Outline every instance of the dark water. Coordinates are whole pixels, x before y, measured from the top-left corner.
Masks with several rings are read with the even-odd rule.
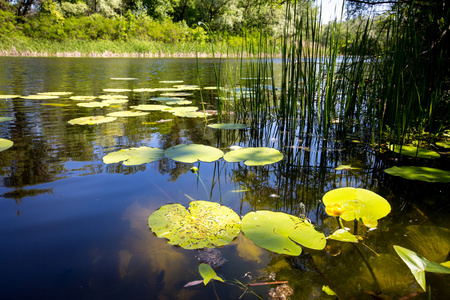
[[[206,127],[207,123],[217,123],[215,117],[206,120],[175,117],[157,111],[143,117],[121,118],[111,123],[84,126],[70,125],[66,121],[83,116],[102,115],[134,105],[150,103],[148,94],[128,93],[129,103],[106,108],[81,108],[66,97],[56,100],[0,100],[0,116],[13,116],[15,120],[0,123],[0,137],[14,141],[14,147],[0,153],[0,262],[0,299],[216,299],[215,292],[222,299],[258,299],[255,294],[267,300],[270,286],[252,287],[246,292],[241,286],[219,283],[183,288],[184,284],[199,279],[197,251],[176,247],[157,237],[148,229],[147,220],[150,214],[166,203],[180,203],[188,207],[190,198],[206,200],[208,196],[189,168],[197,166],[212,200],[228,206],[243,217],[248,211],[265,209],[305,215],[328,234],[336,229],[335,219],[327,217],[320,199],[330,189],[349,186],[370,189],[386,198],[392,206],[392,213],[380,221],[377,230],[368,232],[361,226],[365,246],[330,241],[327,251],[305,250],[299,257],[288,257],[263,250],[241,235],[229,245],[219,249],[226,262],[217,272],[227,280],[248,283],[248,271],[256,277],[274,272],[277,280],[287,280],[294,291],[293,299],[333,299],[322,292],[322,286],[327,285],[342,295],[359,299],[370,299],[374,293],[390,299],[421,291],[410,271],[394,252],[392,245],[401,245],[437,262],[449,261],[450,241],[449,185],[407,181],[386,175],[382,170],[396,163],[409,164],[373,152],[368,145],[349,142],[341,147],[323,147],[315,137],[307,135],[287,138],[283,130],[272,124],[265,128],[222,132]],[[216,85],[212,60],[200,60],[197,73],[196,59],[6,58],[0,60],[0,94],[28,95],[43,92],[69,91],[76,95],[102,95],[105,88],[124,88],[129,89],[171,87],[158,81],[182,79],[184,84]],[[220,160],[213,163],[182,164],[165,158],[149,164],[128,167],[121,164],[103,164],[102,157],[108,153],[131,147],[146,146],[164,148],[190,142],[218,147],[227,152],[230,145],[274,147],[286,154],[282,162],[262,167],[249,167]],[[450,298],[449,275],[430,274],[429,278],[435,300]],[[207,109],[216,109],[217,103],[215,91],[203,90],[202,95]],[[334,171],[335,166],[348,163],[360,170]],[[199,90],[187,98],[202,108]],[[442,159],[431,163],[437,166],[448,166],[448,160]],[[171,122],[152,124],[148,123],[173,117]],[[134,81],[110,80],[125,77],[139,78]],[[70,106],[48,106],[41,103],[62,103]]]

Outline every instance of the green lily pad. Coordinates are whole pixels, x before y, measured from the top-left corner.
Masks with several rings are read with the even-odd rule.
[[[188,210],[180,204],[171,204],[165,205],[156,211],[152,213],[148,219],[148,225],[153,232],[159,237],[163,237],[169,240],[168,243],[172,245],[177,245],[186,249],[196,249],[218,247],[226,245],[232,241],[241,231],[240,217],[231,209],[214,202],[204,201],[192,201]]]
[[[198,161],[211,162],[215,161],[219,159],[223,156],[223,151],[217,148],[209,146],[197,144],[182,144],[166,149],[165,156],[173,160],[185,163],[193,163]]]
[[[258,166],[270,164],[275,163],[283,159],[283,154],[279,151],[275,149],[266,147],[250,147],[248,148],[243,148],[235,150],[228,152],[224,155],[224,159],[228,162],[237,162],[244,161],[245,165],[252,166]]]
[[[358,242],[358,238],[357,237],[346,230],[344,229],[338,229],[331,235],[326,237],[329,239],[346,242],[351,242],[355,243]]]
[[[113,117],[97,116],[92,116],[90,117],[86,117],[76,118],[68,121],[69,124],[75,125],[91,125],[103,123],[111,122],[117,119],[118,118]]]
[[[402,145],[404,146],[396,145],[389,145],[389,150],[393,151],[400,154],[409,156],[414,157],[430,159],[433,158],[440,158],[440,156],[437,152],[430,150],[422,148],[418,148],[413,146]]]
[[[140,147],[138,148],[134,148],[124,149],[114,152],[110,153],[103,157],[103,162],[107,164],[122,162],[123,160],[123,164],[128,166],[133,165],[138,165],[153,162],[158,160],[164,156],[164,151],[158,148],[144,147]]]
[[[77,103],[77,106],[90,108],[105,107],[109,106],[110,104],[111,103],[94,101],[93,102],[81,103]]]
[[[103,100],[102,103],[107,103],[108,105],[113,104],[121,104],[126,103],[130,100],[126,99],[106,99],[108,100]]]
[[[259,246],[266,249],[277,253],[298,256],[302,251],[301,245],[311,249],[322,250],[326,245],[326,239],[323,233],[318,230],[315,226],[308,222],[295,216],[281,212],[263,211],[250,212],[242,218],[242,230],[246,237],[250,239]]]
[[[46,106],[64,107],[70,106],[69,104],[57,103],[41,103],[41,105]]]
[[[139,111],[120,111],[116,112],[108,113],[107,116],[114,117],[128,117],[143,116],[147,115],[150,113]]]
[[[141,93],[146,92],[154,92],[158,91],[157,89],[153,88],[140,88],[138,89],[133,89],[133,92]]]
[[[425,272],[439,273],[444,274],[450,274],[450,268],[438,263],[433,262],[428,260],[422,256],[408,249],[395,245],[393,247],[402,260],[405,262],[410,269],[416,280],[423,289],[426,292],[426,285]]]
[[[322,200],[325,206],[341,205],[345,210],[341,216],[342,220],[351,221],[355,219],[361,221],[366,227],[375,228],[379,222],[376,221],[386,216],[391,210],[391,206],[384,198],[369,190],[358,188],[346,187],[332,190],[328,192],[323,196]]]
[[[27,96],[21,96],[20,98],[24,99],[35,100],[45,100],[58,99],[59,97],[60,96],[48,95],[31,95]]]
[[[130,106],[130,108],[143,111],[161,111],[170,109],[171,107],[163,105],[151,105],[139,104],[141,105],[134,106]]]
[[[114,88],[110,88],[108,89],[103,89],[104,92],[121,93],[119,92],[129,92],[132,90],[128,89],[124,89]]]
[[[121,99],[126,99],[129,97],[125,95],[101,95],[103,96],[99,96],[98,98],[104,100]]]
[[[5,95],[0,95],[0,99],[12,99],[22,97],[19,95],[13,95],[3,94]]]
[[[188,105],[193,103],[192,101],[188,100],[178,100],[174,101],[165,101],[165,104],[170,105]]]
[[[69,99],[77,101],[92,101],[98,97],[94,96],[71,96]]]
[[[152,97],[154,98],[150,98],[150,100],[162,102],[171,101],[176,101],[185,100],[184,98],[176,97]]]
[[[182,83],[185,81],[181,80],[167,80],[165,81],[159,81],[159,83],[172,83],[170,84],[177,83]]]
[[[216,280],[223,282],[224,282],[224,280],[218,276],[211,266],[205,263],[201,263],[199,266],[199,272],[203,279],[204,285],[206,286],[209,281],[213,279]]]
[[[179,90],[200,90],[200,87],[197,85],[174,85],[174,88],[177,88]]]
[[[249,128],[249,126],[245,124],[231,123],[221,123],[217,124],[211,124],[206,127],[209,127],[215,129],[233,130],[236,129],[245,129]]]
[[[6,122],[16,119],[13,117],[0,117],[0,123],[2,122]]]
[[[189,111],[185,112],[181,111],[175,111],[177,112],[173,112],[173,114],[174,116],[192,118],[203,118],[209,116],[211,116],[212,115],[204,112]]]
[[[396,166],[383,170],[387,173],[393,176],[399,176],[406,179],[423,181],[428,182],[450,182],[450,172],[444,170],[433,168],[427,167],[409,166],[405,166],[399,167]]]
[[[38,95],[42,95],[57,96],[67,96],[73,94],[73,92],[45,92],[41,93],[37,93]]]
[[[0,152],[8,149],[12,147],[14,143],[12,141],[5,139],[0,138]]]
[[[180,92],[169,92],[167,93],[162,93],[161,96],[166,97],[185,97],[194,95],[192,93]]]
[[[126,77],[122,78],[118,77],[120,78],[109,78],[112,80],[125,81],[129,81],[138,80],[138,78],[130,78]]]

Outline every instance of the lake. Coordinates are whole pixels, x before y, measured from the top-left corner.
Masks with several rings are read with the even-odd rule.
[[[67,123],[75,118],[104,115],[142,104],[162,104],[150,98],[161,96],[164,91],[138,92],[133,90],[171,88],[175,85],[200,85],[201,89],[186,91],[193,94],[183,97],[201,110],[215,111],[218,107],[217,90],[203,88],[216,86],[213,59],[156,58],[54,58],[0,57],[0,93],[24,96],[47,92],[72,92],[56,99],[0,99],[0,117],[15,117],[12,121],[0,122],[0,138],[14,141],[14,146],[0,153],[0,231],[2,242],[0,249],[1,299],[217,299],[266,299],[270,299],[269,291],[277,285],[244,286],[251,282],[286,281],[293,292],[291,299],[334,299],[322,290],[325,285],[348,298],[369,299],[375,294],[392,299],[418,292],[420,300],[426,297],[409,269],[392,248],[397,245],[413,250],[430,260],[441,263],[449,260],[450,234],[449,184],[406,180],[383,173],[386,168],[405,161],[373,150],[370,145],[353,140],[325,147],[318,137],[301,131],[290,137],[274,122],[239,130],[218,130],[206,126],[220,121],[213,113],[205,119],[177,116],[165,111],[152,111],[146,116],[118,117],[114,122],[92,125],[74,125]],[[357,244],[329,240],[324,251],[305,248],[300,256],[291,256],[274,253],[256,245],[242,233],[230,243],[212,254],[199,250],[190,250],[168,244],[166,239],[157,237],[149,228],[147,222],[150,215],[163,205],[176,202],[188,207],[191,200],[210,200],[230,208],[242,217],[251,211],[262,210],[278,211],[309,219],[328,236],[337,228],[336,219],[328,216],[321,200],[326,192],[341,187],[367,188],[385,198],[392,207],[390,214],[380,220],[375,231],[360,225],[359,234],[364,238]],[[190,143],[212,146],[228,152],[231,146],[275,148],[285,155],[282,161],[264,166],[249,166],[220,159],[213,162],[183,163],[164,157],[156,161],[136,166],[127,166],[120,163],[105,164],[102,157],[122,149],[145,146],[164,149]],[[114,93],[127,96],[128,102],[101,107],[80,107],[70,96],[98,96],[108,94],[104,89],[124,89],[128,91]],[[228,281],[182,287],[188,283],[201,278],[197,267],[205,256],[223,259],[215,272]],[[434,297],[438,299],[450,298],[449,275],[427,273]],[[428,163],[433,166],[449,169],[448,157]],[[334,170],[341,165],[351,165],[355,169]],[[199,177],[191,172],[192,166],[199,167]],[[235,117],[238,124],[247,121]],[[345,222],[345,226],[353,227],[353,222]]]

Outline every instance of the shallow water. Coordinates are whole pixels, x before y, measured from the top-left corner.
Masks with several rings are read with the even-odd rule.
[[[256,294],[265,299],[271,286],[251,287],[246,294],[242,287],[219,283],[183,288],[186,283],[199,279],[197,250],[187,250],[169,245],[165,239],[158,238],[148,229],[147,220],[150,214],[161,206],[170,203],[190,204],[189,198],[211,200],[229,207],[242,216],[250,211],[266,209],[304,215],[328,234],[337,228],[337,222],[326,215],[320,200],[328,190],[348,186],[369,189],[386,198],[392,206],[391,214],[380,221],[377,229],[369,232],[361,226],[365,246],[330,241],[327,251],[304,250],[299,257],[290,257],[273,253],[256,246],[242,234],[230,244],[219,249],[227,262],[216,272],[229,281],[249,282],[249,271],[254,278],[275,272],[277,280],[287,280],[294,291],[293,299],[327,298],[321,287],[328,285],[341,295],[363,299],[380,292],[385,298],[398,298],[421,290],[410,272],[393,250],[392,245],[401,245],[439,263],[449,259],[450,241],[449,184],[413,182],[387,175],[382,170],[394,164],[409,164],[407,160],[395,160],[387,155],[378,155],[367,145],[349,142],[338,146],[324,147],[316,137],[306,135],[288,136],[273,123],[261,129],[220,131],[205,127],[207,123],[217,123],[215,116],[206,120],[175,117],[163,112],[153,112],[143,117],[121,118],[111,123],[81,126],[67,124],[70,119],[86,116],[103,115],[113,111],[125,110],[132,105],[153,103],[148,98],[158,95],[127,92],[129,103],[103,108],[82,108],[66,97],[55,100],[0,99],[0,116],[13,116],[15,120],[0,123],[0,137],[14,141],[14,147],[0,153],[0,235],[2,239],[0,250],[0,288],[3,299],[214,299],[216,291],[220,299],[257,299]],[[92,58],[0,58],[0,94],[28,95],[43,92],[67,91],[77,95],[102,95],[105,88],[123,88],[128,89],[170,87],[164,80],[181,80],[187,85],[215,86],[214,64],[211,59],[200,59],[198,73],[196,59]],[[103,163],[102,157],[108,153],[131,147],[147,146],[165,149],[182,143],[194,143],[214,146],[228,152],[230,145],[274,147],[286,154],[282,162],[262,167],[248,167],[240,163],[227,163],[222,159],[213,163],[182,164],[165,158],[139,167]],[[431,274],[429,278],[435,299],[450,298],[449,275]],[[215,91],[201,90],[206,109],[216,109],[217,103]],[[193,165],[199,167],[199,173],[208,190],[208,196],[190,169]],[[202,109],[199,90],[186,98]],[[335,166],[348,163],[361,169],[334,171]],[[430,164],[448,168],[448,159],[442,158]],[[132,81],[110,80],[127,77],[138,78]],[[68,106],[49,106],[42,103],[68,104]],[[162,119],[174,119],[164,123],[151,123]]]

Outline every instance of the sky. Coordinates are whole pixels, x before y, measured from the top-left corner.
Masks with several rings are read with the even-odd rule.
[[[342,9],[343,0],[321,0],[322,2],[322,23],[325,24],[332,20],[336,18],[340,21],[341,16],[340,16]],[[319,4],[320,6],[320,2],[319,0]]]

